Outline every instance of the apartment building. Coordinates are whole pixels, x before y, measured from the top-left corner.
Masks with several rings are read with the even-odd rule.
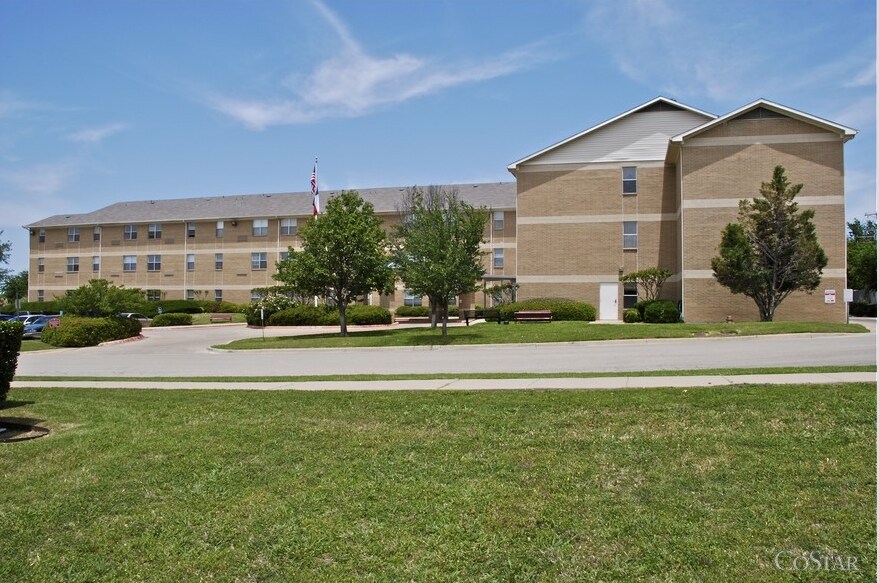
[[[145,289],[148,299],[202,299],[246,303],[255,297],[253,290],[278,284],[273,278],[277,262],[287,256],[290,248],[301,249],[299,229],[312,215],[312,193],[302,192],[120,202],[89,213],[52,216],[26,226],[30,231],[29,301],[50,300],[93,279],[104,278],[114,284]],[[472,205],[489,209],[492,219],[486,229],[484,250],[488,281],[512,272],[515,264],[515,183],[461,184],[444,186]],[[372,205],[387,227],[400,221],[399,210],[407,188],[360,189],[359,194]],[[391,308],[422,301],[400,287],[393,296],[374,296],[367,301]],[[325,201],[336,193],[324,191]]]
[[[663,297],[679,302],[687,321],[758,320],[759,314],[751,299],[733,295],[714,280],[710,265],[725,225],[737,220],[738,200],[757,197],[761,183],[770,179],[775,165],[783,165],[791,182],[805,184],[797,200],[802,208],[814,208],[817,235],[829,259],[820,288],[814,294],[796,293],[786,300],[775,315],[780,320],[844,321],[845,257],[844,143],[856,135],[855,130],[767,100],[759,100],[720,117],[662,96],[650,101],[508,165],[516,181],[507,183],[446,185],[467,202],[491,211],[484,239],[486,283],[516,282],[519,298],[566,297],[594,303],[602,320],[617,320],[638,298],[637,287],[619,282],[621,275],[649,267],[666,268],[673,274],[663,289]],[[145,289],[150,299],[215,299],[241,303],[252,299],[252,289],[274,285],[275,263],[301,244],[297,230],[311,214],[311,193],[299,192],[117,203],[90,213],[52,216],[24,227],[31,231],[29,300],[51,299],[98,276],[120,285]],[[358,190],[389,226],[400,220],[399,209],[405,187]],[[391,308],[421,301],[399,286],[394,296],[368,298],[369,302]],[[463,306],[484,301],[479,296],[460,299]]]

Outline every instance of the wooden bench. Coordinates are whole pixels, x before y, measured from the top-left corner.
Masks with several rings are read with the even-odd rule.
[[[210,322],[221,322],[223,321],[228,322],[232,322],[233,316],[229,313],[212,313],[210,316]]]
[[[530,310],[528,311],[518,311],[514,313],[514,321],[519,322],[552,322],[552,312],[549,310]]]

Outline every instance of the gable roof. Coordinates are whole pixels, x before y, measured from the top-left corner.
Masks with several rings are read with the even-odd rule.
[[[672,137],[672,143],[681,143],[685,140],[742,115],[759,108],[764,108],[795,119],[818,126],[829,131],[839,134],[843,141],[847,141],[855,136],[859,131],[795,109],[761,98],[738,109],[709,121],[702,125]]]
[[[633,114],[663,106],[683,111],[687,111],[709,119],[715,119],[715,115],[678,102],[667,97],[659,96],[651,100],[614,117],[589,128],[581,132],[529,155],[508,165],[507,170],[516,175],[517,167],[536,158],[595,132]]]
[[[88,213],[55,215],[24,226],[30,228],[162,222],[169,222],[312,216],[312,195],[310,191],[289,193],[257,194],[173,199],[118,202]],[[495,209],[515,209],[517,183],[511,182],[488,183],[440,185],[444,190],[456,190],[460,199],[474,206]],[[407,187],[386,187],[388,188],[356,189],[364,200],[372,204],[377,214],[395,214]],[[331,198],[342,190],[320,192],[327,198]]]

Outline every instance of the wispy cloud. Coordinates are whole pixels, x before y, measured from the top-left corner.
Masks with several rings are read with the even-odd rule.
[[[130,129],[130,125],[123,123],[115,123],[97,127],[84,129],[67,135],[67,139],[71,141],[92,144],[99,143],[108,138],[123,131]]]
[[[35,195],[52,195],[63,189],[79,172],[79,166],[72,162],[62,162],[58,163],[43,163],[17,169],[0,169],[0,181],[18,192]]]
[[[479,82],[507,75],[549,59],[547,52],[537,45],[527,46],[476,62],[460,62],[443,64],[430,59],[404,54],[382,57],[371,55],[362,47],[342,20],[322,2],[314,0],[313,4],[341,42],[340,53],[323,60],[310,74],[293,78],[285,83],[292,96],[269,100],[239,98],[213,93],[205,99],[207,105],[241,122],[251,129],[260,130],[273,125],[309,123],[332,117],[354,117],[363,115],[382,107],[406,101],[462,84]]]
[[[22,99],[12,92],[7,90],[0,90],[0,118],[9,117],[21,112],[40,108],[39,104]]]

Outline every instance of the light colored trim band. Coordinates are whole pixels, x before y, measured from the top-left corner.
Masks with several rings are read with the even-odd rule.
[[[694,199],[684,200],[682,205],[684,209],[734,208],[738,208],[739,201],[744,199],[731,199]],[[841,195],[829,195],[827,196],[810,196],[798,197],[794,200],[801,206],[819,206],[844,205],[846,199]]]
[[[784,144],[822,142],[841,142],[842,140],[839,136],[828,133],[812,133],[806,134],[763,135],[759,136],[739,136],[704,138],[693,138],[683,142],[684,147],[737,146],[741,145]]]
[[[554,284],[575,283],[618,283],[619,279],[618,274],[613,274],[609,275],[516,275],[516,283],[550,283]]]
[[[518,217],[516,222],[520,225],[525,225],[532,224],[536,225],[547,224],[580,224],[603,223],[620,223],[624,221],[633,220],[640,222],[676,221],[678,217],[677,213],[650,214],[636,213],[627,214],[601,215],[578,215],[556,216],[526,217]]]
[[[543,163],[531,162],[521,165],[516,172],[541,172],[589,170],[618,170],[625,166],[635,166],[639,168],[661,168],[665,166],[665,161],[664,160],[636,161],[629,160],[616,162],[600,161],[602,162],[550,163]]]

